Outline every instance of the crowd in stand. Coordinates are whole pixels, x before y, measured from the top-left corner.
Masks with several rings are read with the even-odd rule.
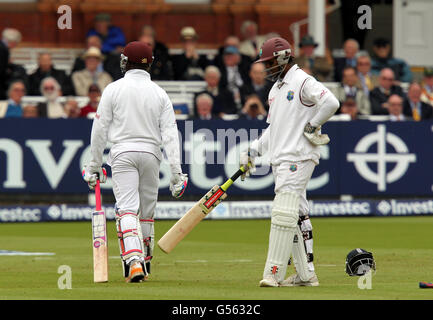
[[[8,28],[3,30],[0,45],[0,117],[91,118],[95,114],[102,91],[110,83],[122,77],[119,62],[121,53],[127,41],[121,29],[112,25],[108,14],[97,14],[94,23],[94,28],[87,33],[84,53],[76,58],[69,74],[56,68],[49,52],[39,53],[38,68],[28,75],[23,67],[13,63],[10,52],[22,40],[19,30]],[[166,45],[158,41],[154,29],[149,25],[144,26],[138,39],[149,44],[153,48],[154,60],[150,72],[153,80],[203,80],[207,84],[194,97],[193,110],[189,116],[193,119],[216,119],[228,114],[251,120],[264,121],[269,109],[267,98],[272,85],[267,79],[264,64],[252,62],[257,58],[261,43],[276,34],[259,35],[257,25],[251,21],[245,21],[241,28],[242,39],[229,35],[215,56],[200,54],[196,47],[200,36],[193,27],[181,28],[180,36],[183,46],[180,53],[171,55]],[[343,45],[344,57],[333,58],[329,52],[325,57],[316,56],[315,50],[318,45],[311,36],[305,35],[299,45],[300,54],[294,60],[303,70],[324,82],[335,82],[340,85],[330,88],[341,103],[339,114],[348,114],[352,120],[369,115],[387,115],[391,121],[433,119],[433,68],[425,68],[424,77],[420,83],[414,82],[411,70],[405,61],[391,56],[391,42],[381,38],[375,40],[372,55],[360,50],[357,41],[353,39],[346,40]],[[44,96],[44,101],[35,105],[24,104],[21,99],[25,96]],[[74,97],[88,97],[88,104],[80,107]],[[410,83],[407,93],[401,88],[402,83]],[[60,104],[59,96],[67,98]]]

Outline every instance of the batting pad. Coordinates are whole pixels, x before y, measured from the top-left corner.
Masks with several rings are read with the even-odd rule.
[[[300,228],[296,228],[295,237],[293,245],[293,260],[296,270],[297,274],[298,274],[302,281],[308,281],[314,274],[314,269],[312,273],[310,270],[306,252],[305,244],[303,239],[303,235]]]
[[[272,223],[270,232],[268,253],[264,271],[263,276],[264,279],[269,278],[274,278],[277,283],[283,281],[288,267],[287,262],[291,254],[293,243],[294,236],[297,228],[289,228],[277,225]]]
[[[273,206],[271,214],[271,223],[275,225],[291,228],[297,227],[299,218],[299,214],[300,198],[298,194],[291,192],[277,193],[273,202]]]

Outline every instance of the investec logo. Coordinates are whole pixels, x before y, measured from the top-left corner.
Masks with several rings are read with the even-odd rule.
[[[406,172],[411,162],[416,162],[416,154],[410,153],[405,143],[396,135],[392,133],[386,132],[386,126],[382,124],[377,126],[377,131],[364,136],[358,143],[355,148],[354,153],[347,154],[347,160],[354,163],[356,169],[359,174],[368,181],[377,184],[378,191],[386,191],[386,187],[388,183],[392,183],[400,179]],[[377,163],[377,172],[372,171],[369,167],[367,163]],[[371,146],[377,144],[377,153],[367,153]],[[390,144],[396,152],[394,153],[387,153],[387,144]],[[388,172],[387,167],[387,163],[395,164],[394,168]]]

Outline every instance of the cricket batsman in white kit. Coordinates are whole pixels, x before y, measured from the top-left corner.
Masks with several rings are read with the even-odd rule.
[[[298,286],[318,286],[319,282],[314,270],[312,259],[312,227],[308,215],[308,203],[306,197],[306,188],[320,157],[319,146],[330,142],[329,136],[321,133],[321,127],[338,109],[339,101],[325,86],[299,68],[294,62],[291,47],[285,39],[277,37],[269,39],[261,46],[259,62],[264,62],[268,79],[275,82],[269,93],[269,103],[270,107],[267,121],[269,125],[260,138],[251,143],[249,149],[240,155],[240,165],[251,163],[254,171],[254,159],[268,151],[275,182],[275,196],[272,206],[268,253],[260,286],[265,287]],[[292,256],[297,273],[285,279],[289,260]]]
[[[146,279],[150,270],[150,262],[154,246],[154,214],[158,193],[160,163],[162,159],[161,145],[165,150],[171,169],[170,191],[176,199],[182,196],[188,181],[187,175],[182,173],[180,162],[180,154],[178,132],[173,107],[166,92],[151,80],[149,72],[153,59],[152,50],[149,45],[138,41],[127,44],[123,52],[120,62],[124,77],[110,84],[104,89],[93,124],[91,135],[91,160],[84,170],[83,176],[91,188],[95,187],[97,177],[102,183],[106,180],[102,168],[102,156],[108,140],[112,143],[107,163],[112,169],[113,190],[116,200],[116,224],[124,275],[126,282],[140,282]]]

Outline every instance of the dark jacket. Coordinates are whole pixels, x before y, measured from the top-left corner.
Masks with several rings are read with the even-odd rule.
[[[9,62],[9,49],[4,42],[0,40],[0,100],[3,100],[7,98],[7,80],[8,82],[7,75],[7,70]]]
[[[170,58],[172,62],[174,80],[203,80],[204,71],[207,66],[210,65],[210,61],[207,59],[206,55],[199,55],[198,59],[194,60],[186,57],[185,53],[176,55],[172,55]],[[188,74],[188,67],[198,68],[202,70],[202,75],[198,75],[196,74],[192,76]]]
[[[384,94],[380,89],[379,87],[375,87],[370,93],[369,97],[371,104],[371,114],[374,115],[388,115],[389,113],[387,109],[383,108],[382,104],[386,102],[391,95],[396,94],[400,96],[405,100],[406,96],[403,91],[401,87],[393,85],[391,88],[390,93],[389,95]]]
[[[423,102],[419,102],[421,103],[421,120],[429,119],[433,118],[433,107],[430,105]],[[403,114],[413,119],[412,109],[410,103],[408,99],[405,99],[403,107]]]
[[[340,58],[335,58],[334,61],[334,81],[337,82],[341,82],[342,80],[342,75],[343,71],[346,66],[353,66],[348,59],[344,57]],[[356,65],[354,66],[355,68],[356,66]]]
[[[268,98],[269,92],[273,85],[273,83],[269,81],[266,81],[264,86],[261,88],[257,90],[255,90],[254,86],[250,83],[245,84],[240,88],[241,100],[243,106],[248,96],[254,94],[258,95],[262,103],[266,110],[269,110]]]
[[[29,95],[37,95],[35,96],[41,95],[40,89],[40,85],[43,79],[47,77],[51,77],[55,78],[61,87],[62,93],[64,96],[71,95],[75,94],[74,88],[71,80],[69,76],[63,70],[59,70],[52,67],[48,72],[44,72],[39,68],[33,73],[29,77]]]
[[[212,114],[217,115],[221,113],[233,114],[237,114],[237,109],[231,92],[225,88],[220,87],[218,91],[218,95],[214,96],[210,91],[204,90],[195,94],[194,97],[194,114],[196,114],[196,105],[195,101],[197,96],[203,93],[209,94],[213,99],[213,103]]]

